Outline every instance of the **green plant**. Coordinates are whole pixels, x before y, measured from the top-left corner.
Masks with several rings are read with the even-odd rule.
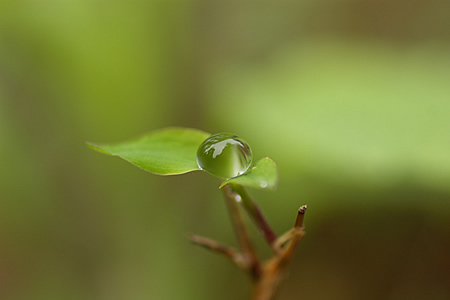
[[[155,174],[162,175],[173,175],[182,174],[193,171],[205,171],[223,180],[219,187],[223,193],[238,242],[239,250],[224,245],[211,239],[191,234],[187,237],[194,243],[226,256],[240,268],[249,274],[252,281],[252,300],[269,300],[274,298],[291,262],[296,248],[304,235],[303,217],[306,210],[306,205],[299,208],[295,224],[293,228],[284,234],[278,237],[271,228],[259,208],[244,188],[275,189],[279,175],[274,161],[267,157],[261,159],[252,166],[252,153],[248,144],[238,137],[230,134],[221,134],[211,135],[205,132],[193,129],[183,128],[168,128],[152,132],[135,140],[113,145],[96,145],[92,143],[87,143],[91,148],[105,154],[120,157],[138,167]],[[248,233],[241,216],[239,205],[241,205],[263,234],[265,239],[272,250],[273,256],[265,262],[261,262],[249,238]]]

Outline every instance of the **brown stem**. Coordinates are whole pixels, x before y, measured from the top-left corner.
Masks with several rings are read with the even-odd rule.
[[[222,189],[236,236],[242,253],[236,250],[211,239],[190,234],[189,239],[194,243],[224,255],[229,258],[237,265],[248,273],[252,279],[253,286],[251,300],[274,300],[292,262],[297,247],[305,234],[303,222],[307,206],[305,205],[301,206],[298,211],[294,227],[284,234],[277,238],[262,215],[259,209],[241,186],[234,184],[233,187],[226,185]],[[241,197],[247,212],[257,224],[264,232],[267,240],[274,251],[273,257],[261,264],[251,243],[236,201],[237,196]]]
[[[262,232],[268,244],[271,246],[277,238],[276,234],[274,232],[263,215],[260,209],[242,186],[237,184],[231,184],[232,190],[238,194],[242,201],[244,208],[257,226]]]
[[[304,235],[303,229],[297,229],[288,247],[265,263],[262,270],[262,274],[258,281],[254,282],[252,296],[252,300],[273,300],[277,293],[282,283],[285,278],[295,252],[296,247]]]
[[[225,245],[214,240],[204,237],[192,234],[188,234],[187,238],[193,243],[223,255],[230,259],[239,267],[245,270],[246,266],[241,253],[240,253],[235,249],[231,247]]]
[[[253,279],[255,280],[259,277],[261,269],[260,263],[256,253],[250,241],[247,231],[236,203],[236,196],[230,187],[228,185],[221,188],[229,211],[230,216],[237,239],[240,247],[243,253],[245,265],[246,265]]]
[[[277,252],[281,250],[287,243],[288,242],[293,238],[294,234],[295,228],[293,228],[283,234],[275,241],[273,245],[273,249]]]
[[[298,212],[295,227],[286,234],[281,236],[274,244],[281,244],[279,251],[269,260],[263,265],[261,276],[258,281],[254,282],[252,296],[252,300],[273,300],[276,295],[292,261],[296,248],[305,234],[303,223],[304,215],[306,211],[306,205],[301,207]],[[282,238],[286,240],[286,236],[290,238],[288,245],[286,241],[277,241]]]

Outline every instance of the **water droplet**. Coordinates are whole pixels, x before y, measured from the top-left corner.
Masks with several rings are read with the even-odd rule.
[[[268,184],[266,181],[261,181],[260,183],[260,187],[263,189],[267,188]]]
[[[241,196],[240,195],[236,195],[235,198],[235,199],[237,202],[241,202],[242,200]]]
[[[231,178],[243,174],[251,164],[252,160],[252,153],[248,144],[242,139],[235,135],[224,133],[218,133],[220,134],[215,134],[206,139],[200,146],[197,152],[197,163],[200,169],[204,170],[220,178]]]

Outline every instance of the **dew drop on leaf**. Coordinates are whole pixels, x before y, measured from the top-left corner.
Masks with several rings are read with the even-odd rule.
[[[215,176],[225,179],[235,177],[244,173],[249,167],[252,161],[252,152],[250,146],[242,139],[235,135],[224,133],[219,133],[208,137],[200,146],[197,152],[197,163],[200,169],[204,170]]]

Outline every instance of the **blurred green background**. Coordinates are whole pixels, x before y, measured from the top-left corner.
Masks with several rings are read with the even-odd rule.
[[[247,299],[248,283],[246,276],[223,258],[189,244],[184,235],[190,231],[236,245],[216,179],[203,173],[162,178],[142,171],[120,160],[100,155],[86,148],[84,141],[110,143],[134,137],[154,129],[175,125],[198,128],[210,132],[235,132],[251,144],[256,159],[268,155],[278,162],[281,179],[277,192],[251,191],[277,233],[282,233],[293,225],[297,207],[307,202],[309,209],[305,219],[307,230],[279,299],[450,299],[450,2],[437,0],[359,1],[355,0],[251,1],[187,1],[1,0],[0,13],[0,300],[39,299]],[[264,257],[270,253],[254,229],[255,241]]]

